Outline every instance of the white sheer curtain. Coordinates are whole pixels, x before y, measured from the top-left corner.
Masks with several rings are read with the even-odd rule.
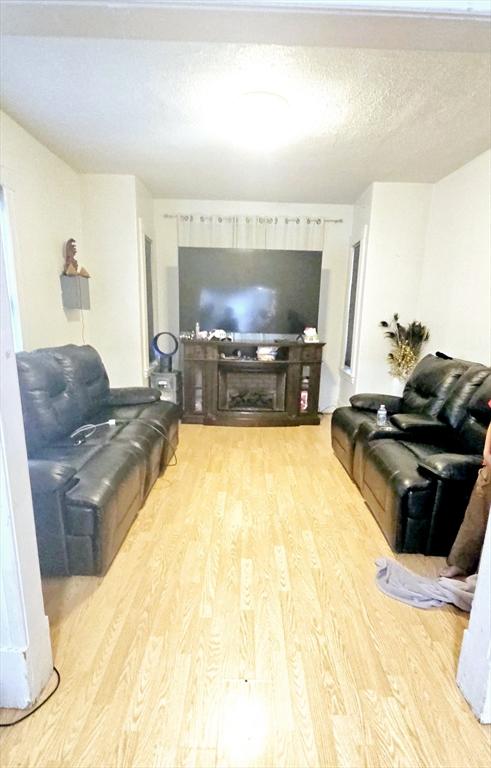
[[[231,216],[216,216],[197,214],[181,215],[177,216],[178,240],[178,246],[183,247],[213,247],[230,248],[235,247],[236,228],[235,217]]]
[[[193,214],[177,216],[178,246],[197,247],[247,248],[291,250],[323,250],[325,222],[322,218],[309,217],[261,216],[252,215],[228,216]]]

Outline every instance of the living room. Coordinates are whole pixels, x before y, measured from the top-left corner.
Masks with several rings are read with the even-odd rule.
[[[422,354],[438,351],[487,366],[491,363],[489,9],[478,3],[447,4],[440,15],[366,3],[185,3],[3,3],[1,150],[1,175],[9,242],[15,351],[88,343],[99,352],[113,388],[147,386],[150,366],[144,240],[150,241],[154,331],[181,333],[178,302],[178,256],[183,245],[265,248],[272,235],[308,251],[313,236],[323,259],[317,332],[323,346],[319,399],[321,426],[229,428],[182,424],[176,462],[156,482],[106,575],[43,580],[54,655],[63,683],[50,703],[59,719],[73,708],[67,736],[43,734],[43,711],[10,731],[5,765],[270,765],[462,765],[470,752],[476,766],[487,764],[486,737],[454,683],[466,615],[452,608],[423,615],[376,593],[373,559],[393,554],[356,488],[332,452],[329,442],[330,413],[360,392],[401,393],[387,366],[388,344],[379,323],[398,312],[403,323],[419,319],[431,332]],[[233,100],[256,93],[285,97],[273,136],[285,144],[258,146],[264,127],[264,102],[239,143]],[[90,310],[64,309],[60,289],[65,243],[76,240],[78,262],[89,273]],[[350,365],[345,362],[354,248],[359,243],[360,264]],[[401,562],[426,575],[436,576],[442,558],[403,554]],[[460,745],[436,733],[446,718],[459,730],[461,717],[469,728]],[[330,562],[341,601],[332,604],[334,617],[325,618]],[[411,651],[432,684],[421,687],[415,670],[404,671]],[[85,687],[72,662],[81,653],[91,682]],[[74,700],[79,689],[91,704],[88,716]],[[358,657],[371,631],[367,668]],[[88,652],[69,639],[81,630]],[[226,710],[237,705],[242,714],[229,723]],[[23,745],[15,744],[15,728],[24,728]],[[426,724],[429,708],[445,714]],[[382,622],[394,637],[380,640]],[[127,658],[131,672],[121,684]],[[378,716],[389,736],[378,733]]]

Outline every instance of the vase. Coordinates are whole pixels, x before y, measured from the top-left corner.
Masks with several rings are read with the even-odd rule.
[[[401,381],[400,379],[395,377],[391,377],[391,394],[395,396],[401,396],[403,392],[405,385],[405,381]]]

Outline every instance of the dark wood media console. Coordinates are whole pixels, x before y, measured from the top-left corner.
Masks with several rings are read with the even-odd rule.
[[[182,419],[183,423],[198,423],[210,425],[249,426],[296,426],[304,424],[319,424],[318,404],[321,362],[323,344],[294,341],[262,342],[185,340],[181,341],[183,352],[183,378],[184,412]],[[276,358],[272,360],[258,360],[256,356],[257,348],[265,345],[276,348]]]

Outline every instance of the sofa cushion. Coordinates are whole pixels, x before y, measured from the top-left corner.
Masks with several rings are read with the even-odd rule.
[[[38,454],[38,458],[44,460],[61,462],[74,468],[78,474],[83,467],[98,451],[100,447],[100,443],[88,441],[80,445],[76,445],[71,441],[66,442],[44,447]]]
[[[87,414],[87,401],[81,398],[74,382],[67,379],[64,370],[53,356],[42,351],[28,353],[22,352],[17,355],[17,363],[27,446],[29,456],[35,456],[42,447],[67,437],[72,431],[85,421]]]
[[[156,402],[160,400],[161,393],[159,389],[140,386],[138,387],[110,388],[109,393],[108,405],[113,406],[138,405],[148,403]]]
[[[468,362],[455,359],[444,359],[430,354],[424,357],[417,365],[406,383],[403,394],[402,412],[417,412],[433,416],[437,416],[447,398],[448,393],[454,384],[469,366]]]
[[[491,400],[491,374],[489,374],[475,392],[468,404],[465,417],[462,422],[457,434],[457,444],[460,451],[464,453],[478,454],[482,454],[487,429],[491,419],[491,409],[488,404]]]
[[[419,470],[424,476],[446,480],[454,480],[458,482],[475,482],[479,469],[482,465],[482,456],[462,454],[445,453],[441,453],[431,456],[419,464]]]
[[[448,393],[447,398],[439,414],[439,420],[447,424],[454,429],[458,429],[466,416],[467,412],[467,406],[476,391],[491,373],[490,367],[479,364],[475,364],[470,366],[454,384]]]
[[[391,417],[390,423],[403,432],[407,439],[428,440],[438,440],[438,442],[448,440],[451,435],[450,427],[434,417],[427,414],[414,413],[414,412],[409,413],[405,413],[397,414]]]
[[[367,419],[361,423],[355,437],[353,454],[352,469],[352,477],[355,483],[361,488],[363,477],[363,473],[365,462],[365,455],[372,440],[389,439],[397,440],[407,438],[407,435],[401,430],[391,421],[387,422],[385,426],[381,427],[377,426],[375,419]]]
[[[157,478],[162,467],[167,429],[163,426],[149,425],[141,420],[129,419],[123,423],[99,427],[93,434],[86,438],[81,435],[83,442],[78,444],[68,437],[50,446],[44,447],[38,456],[53,461],[63,461],[76,469],[78,473],[83,472],[87,462],[106,446],[113,442],[133,447],[135,453],[139,454],[141,461],[145,466],[144,495],[145,498]]]
[[[409,552],[424,551],[426,541],[430,525],[431,507],[433,497],[432,482],[418,473],[418,461],[407,444],[399,441],[384,440],[370,442],[367,454],[361,491],[371,511],[392,548],[396,551]]]
[[[149,473],[154,479],[147,481],[145,496],[158,474],[167,464],[172,456],[177,446],[179,417],[181,412],[178,406],[170,402],[160,401],[136,406],[125,406],[113,407],[107,406],[99,412],[98,417],[115,418],[118,426],[122,425],[123,429],[117,436],[118,440],[130,440],[133,444],[151,450],[148,454],[150,462]],[[156,438],[160,447],[164,443],[159,465],[155,465],[156,449]]]
[[[86,462],[80,475],[80,481],[66,496],[66,523],[68,527],[67,534],[71,536],[69,554],[71,573],[104,573],[115,555],[142,503],[146,468],[143,454],[129,445],[112,442],[100,447]],[[87,541],[92,545],[87,548]]]
[[[350,403],[352,407],[360,410],[377,412],[381,404],[385,405],[388,414],[398,413],[400,411],[402,404],[402,398],[398,396],[394,396],[380,393],[363,393],[361,394],[356,394],[350,397]]]
[[[147,403],[136,405],[112,406],[108,404],[99,410],[94,416],[94,420],[99,421],[105,421],[111,419],[116,419],[117,425],[131,423],[132,421],[144,423],[146,421],[151,423],[157,428],[161,428],[166,432],[171,425],[179,420],[180,414],[180,410],[178,406],[170,402],[157,400],[157,402]]]
[[[90,345],[77,346],[73,344],[43,350],[53,356],[61,366],[68,382],[73,384],[77,389],[78,398],[82,401],[87,418],[89,418],[109,400],[109,381],[107,373],[101,358],[97,351]]]
[[[367,421],[374,427],[376,426],[376,415],[371,412],[362,411],[352,407],[347,406],[336,408],[332,416],[331,425],[331,437],[334,451],[350,476],[352,475],[352,471],[353,455],[356,437],[359,429],[362,424]]]

